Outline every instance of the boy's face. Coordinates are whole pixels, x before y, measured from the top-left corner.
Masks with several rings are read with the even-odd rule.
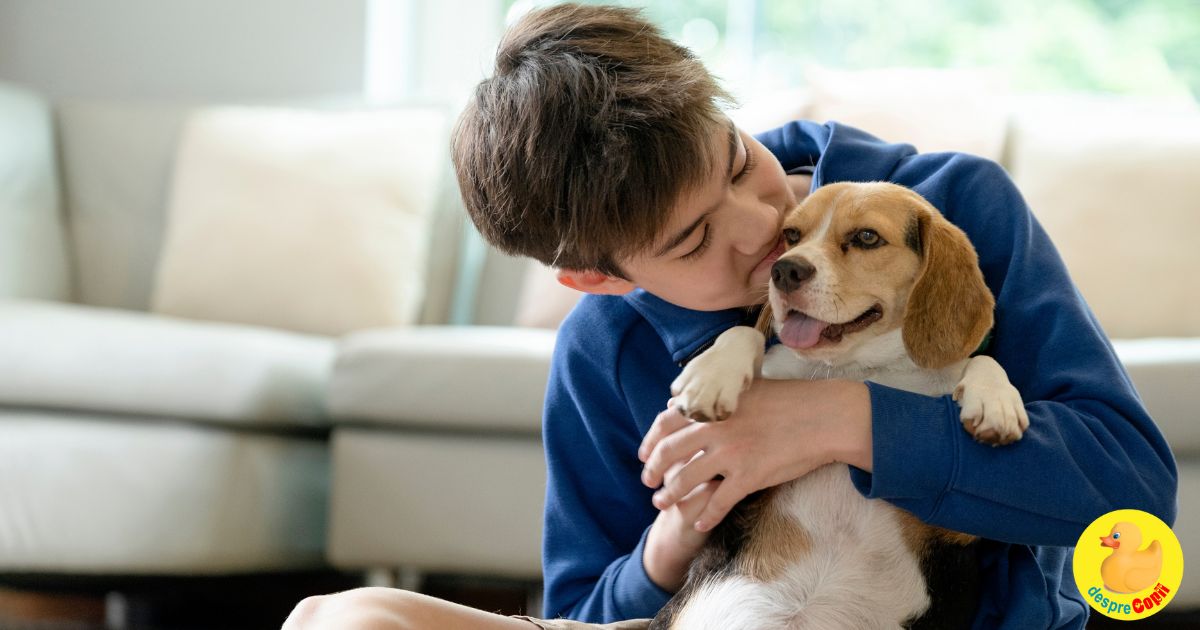
[[[641,254],[618,262],[629,277],[628,282],[612,278],[600,293],[619,293],[639,287],[671,303],[695,310],[711,311],[763,303],[766,299],[771,267],[782,252],[781,227],[784,213],[798,202],[779,162],[762,144],[727,121],[714,126],[710,142],[715,170],[706,183],[683,193],[671,208],[666,228],[654,246]]]

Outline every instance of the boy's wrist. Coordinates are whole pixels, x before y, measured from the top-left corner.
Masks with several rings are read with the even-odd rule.
[[[865,383],[853,381],[843,381],[839,393],[845,414],[838,423],[833,444],[835,461],[854,466],[866,472],[871,472],[873,467],[872,413],[869,389]]]
[[[682,585],[690,559],[685,560],[671,557],[678,554],[671,554],[666,547],[667,541],[663,540],[662,516],[660,512],[660,516],[652,525],[643,549],[642,562],[647,576],[657,586],[668,592],[673,593],[677,592]]]

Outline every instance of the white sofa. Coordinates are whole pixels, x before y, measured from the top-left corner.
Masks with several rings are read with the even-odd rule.
[[[160,250],[170,166],[187,106],[134,103],[48,103],[16,86],[0,89],[0,262],[0,575],[195,575],[284,571],[332,566],[349,571],[371,570],[385,582],[402,573],[448,572],[538,580],[544,474],[540,438],[541,405],[554,331],[512,327],[519,300],[545,273],[463,238],[463,213],[450,190],[439,212],[420,327],[362,330],[337,339],[244,325],[168,318],[148,312],[150,286]],[[1176,530],[1189,557],[1200,557],[1200,434],[1192,410],[1200,405],[1200,315],[1191,303],[1177,301],[1156,330],[1194,331],[1188,335],[1145,331],[1115,344],[1180,460],[1180,509]],[[1003,161],[1051,228],[1056,187],[1038,175],[1108,164],[1136,188],[1145,174],[1159,171],[1153,142],[1136,152],[1136,135],[1117,133],[1120,151],[1060,152],[1077,140],[1036,113],[1017,113],[1008,127]],[[1186,293],[1193,269],[1122,257],[1127,266],[1148,265]],[[1095,199],[1097,216],[1155,212],[1155,207]],[[1200,137],[1186,136],[1169,156],[1172,163],[1197,164]],[[1160,234],[1186,248],[1199,227],[1195,214],[1177,233]],[[1200,582],[1185,583],[1176,606],[1200,605]],[[1194,112],[1180,117],[1197,125]]]
[[[325,402],[339,339],[250,325],[168,317],[149,312],[155,272],[161,250],[173,163],[184,122],[197,106],[177,103],[49,102],[21,86],[0,84],[0,242],[0,585],[78,584],[77,577],[102,586],[105,579],[154,576],[220,576],[329,570],[327,542],[330,507],[330,414]],[[448,322],[463,214],[447,170],[429,247],[437,254],[428,266],[421,324]],[[541,398],[541,385],[524,396],[531,401]]]

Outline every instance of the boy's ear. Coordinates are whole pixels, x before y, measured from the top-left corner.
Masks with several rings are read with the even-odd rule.
[[[557,281],[564,286],[583,292],[604,295],[623,295],[633,290],[635,286],[632,282],[595,271],[584,271],[565,269],[556,270]]]

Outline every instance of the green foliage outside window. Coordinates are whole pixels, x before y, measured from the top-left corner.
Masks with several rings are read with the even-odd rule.
[[[802,85],[804,66],[813,63],[833,68],[852,69],[905,66],[958,68],[981,67],[997,69],[1015,92],[1085,91],[1177,99],[1200,99],[1200,0],[660,0],[641,2],[621,0],[616,3],[644,8],[647,16],[677,40],[693,48],[735,91]],[[542,1],[506,0],[512,15]]]

